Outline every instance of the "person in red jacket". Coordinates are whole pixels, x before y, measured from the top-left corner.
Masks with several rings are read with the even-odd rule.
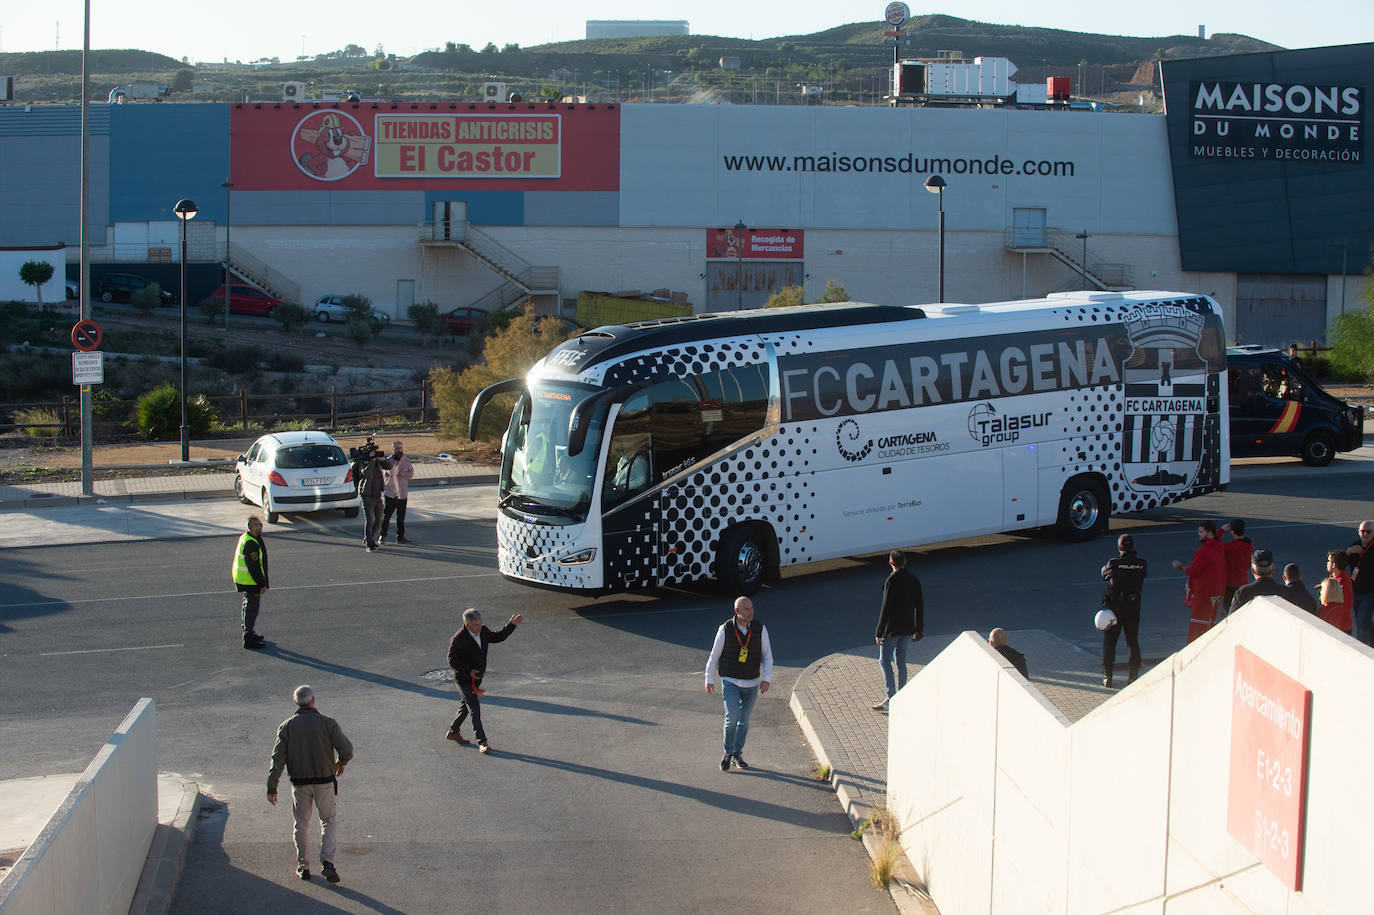
[[[1187,642],[1191,642],[1210,629],[1216,622],[1218,609],[1226,587],[1226,563],[1224,546],[1216,537],[1216,525],[1210,521],[1201,521],[1198,527],[1198,539],[1200,544],[1189,565],[1185,566],[1181,561],[1173,561],[1172,566],[1176,569],[1185,572],[1188,577],[1186,601],[1192,611]]]
[[[1221,606],[1227,608],[1231,607],[1236,590],[1249,583],[1249,574],[1254,546],[1250,538],[1245,536],[1245,520],[1237,518],[1221,526],[1219,536],[1230,533],[1233,539],[1222,542],[1226,560],[1226,585]]]

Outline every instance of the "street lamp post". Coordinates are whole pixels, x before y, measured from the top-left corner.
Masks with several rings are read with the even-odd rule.
[[[227,178],[220,185],[226,190],[226,220],[225,224],[226,234],[226,255],[224,265],[224,327],[227,333],[229,326],[231,274],[230,268],[231,258],[230,238],[231,220],[230,212],[231,190],[234,185],[231,179]]]
[[[1078,233],[1074,237],[1082,240],[1083,244],[1082,249],[1082,256],[1080,265],[1082,277],[1082,288],[1087,291],[1088,285],[1086,267],[1086,261],[1087,241],[1090,235],[1086,229],[1082,233]]]
[[[1342,265],[1341,270],[1342,278],[1341,301],[1341,314],[1345,314],[1346,292],[1347,256],[1349,244],[1347,238],[1332,244],[1342,249]]]
[[[928,191],[937,195],[938,207],[938,213],[937,234],[938,238],[937,269],[937,302],[944,303],[944,288],[945,216],[943,208],[943,191],[946,186],[945,180],[939,175],[931,175],[925,182],[925,187]]]
[[[745,234],[747,227],[742,220],[735,225],[737,257],[737,310],[742,310],[742,294],[743,290],[742,275],[742,264]]]
[[[174,211],[181,222],[181,250],[179,303],[180,307],[180,400],[181,414],[180,437],[180,461],[189,463],[189,433],[187,409],[187,347],[186,343],[187,255],[187,223],[199,212],[196,204],[189,199],[181,199],[175,204]]]

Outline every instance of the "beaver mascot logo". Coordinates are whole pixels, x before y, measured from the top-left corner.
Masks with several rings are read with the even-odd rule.
[[[323,181],[335,181],[345,178],[369,161],[372,141],[355,118],[344,112],[332,110],[312,113],[299,122],[292,136],[292,153],[298,167],[309,177]]]

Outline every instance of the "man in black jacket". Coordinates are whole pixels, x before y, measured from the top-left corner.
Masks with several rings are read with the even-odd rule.
[[[1129,653],[1128,683],[1137,678],[1141,664],[1141,655],[1138,639],[1142,590],[1147,571],[1147,561],[1136,554],[1133,539],[1130,534],[1122,534],[1118,539],[1118,556],[1110,559],[1101,569],[1101,577],[1108,584],[1102,605],[1115,613],[1118,623],[1104,630],[1102,656],[1103,686],[1110,688],[1112,684],[1116,645],[1119,636],[1124,632]]]
[[[893,549],[889,555],[890,573],[883,586],[883,599],[875,634],[886,693],[885,699],[872,707],[876,711],[887,711],[891,697],[906,684],[908,676],[907,659],[907,640],[918,641],[923,637],[923,594],[919,579],[907,569],[907,558],[903,551]],[[896,670],[894,677],[894,659]]]
[[[1272,551],[1263,548],[1252,555],[1251,572],[1254,579],[1251,583],[1244,585],[1237,589],[1229,612],[1234,613],[1255,597],[1266,595],[1279,597],[1290,603],[1294,602],[1291,591],[1286,587],[1273,579],[1275,569]]]
[[[480,612],[472,607],[463,612],[463,628],[457,631],[451,639],[448,651],[448,661],[454,672],[455,682],[463,697],[460,711],[451,724],[446,737],[464,746],[471,743],[460,734],[461,724],[471,715],[480,753],[487,754],[490,750],[482,722],[479,697],[485,693],[480,687],[485,669],[489,644],[505,641],[523,620],[523,614],[514,614],[503,628],[494,632],[482,624]]]
[[[1359,562],[1351,573],[1354,603],[1353,612],[1356,638],[1367,645],[1374,645],[1374,521],[1365,520],[1358,525],[1358,545],[1361,549],[1361,556]]]
[[[1305,584],[1299,566],[1295,563],[1289,563],[1284,567],[1283,574],[1284,585],[1288,592],[1285,596],[1292,603],[1315,616],[1320,616],[1320,607],[1315,597]]]

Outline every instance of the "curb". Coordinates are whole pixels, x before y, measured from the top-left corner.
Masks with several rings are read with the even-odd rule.
[[[826,750],[827,743],[837,744],[837,738],[830,726],[816,711],[810,697],[810,682],[813,672],[826,658],[822,658],[811,664],[799,675],[789,700],[789,706],[820,766],[830,769],[829,784],[835,792],[854,830],[863,830],[860,838],[872,861],[877,859],[883,842],[872,830],[864,827],[873,811],[870,805],[861,800],[855,788],[845,781]],[[938,908],[925,890],[925,885],[913,868],[906,854],[902,850],[888,886],[888,892],[894,904],[903,915],[940,915]]]
[[[186,850],[194,835],[202,802],[197,783],[189,781],[183,783],[182,796],[176,813],[170,822],[158,825],[129,910],[130,915],[165,915],[169,910],[184,863]]]
[[[169,490],[159,492],[104,494],[69,496],[50,493],[34,493],[21,499],[5,500],[0,498],[0,511],[138,502],[163,502],[229,499],[234,498],[232,475],[226,473],[226,483],[224,488]],[[410,485],[411,489],[446,486],[493,484],[499,482],[499,472],[458,476],[415,478]]]

